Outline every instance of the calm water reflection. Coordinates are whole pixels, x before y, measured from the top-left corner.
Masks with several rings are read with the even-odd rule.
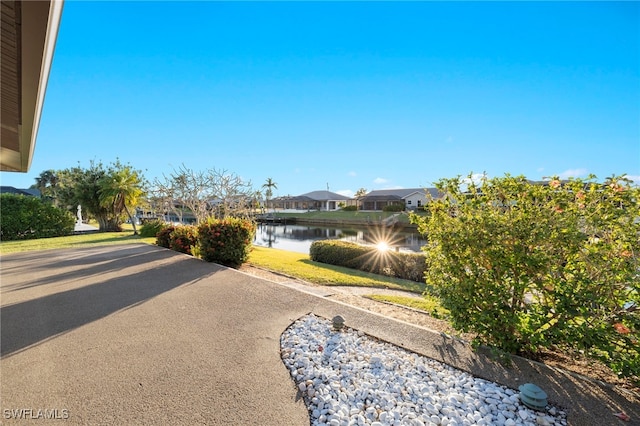
[[[259,224],[254,241],[254,245],[275,248],[308,254],[310,246],[313,241],[325,239],[337,239],[364,244],[374,245],[383,241],[399,251],[414,252],[420,252],[420,247],[427,242],[418,232],[404,229],[396,229],[369,227],[346,227],[342,228],[308,225]]]

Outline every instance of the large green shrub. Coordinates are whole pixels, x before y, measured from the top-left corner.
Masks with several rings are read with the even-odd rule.
[[[640,378],[639,312],[640,270],[640,189],[624,178],[610,178],[603,184],[598,184],[593,176],[586,180],[577,179],[564,182],[554,179],[546,184],[534,184],[524,178],[507,176],[502,178],[484,179],[479,183],[458,178],[441,180],[436,186],[445,196],[427,204],[429,215],[421,217],[413,215],[412,219],[429,240],[424,250],[427,260],[426,283],[434,286],[457,329],[478,334],[477,343],[484,343],[512,353],[535,353],[542,348],[555,346],[571,351],[581,351],[604,361],[617,373]]]
[[[368,272],[421,282],[424,280],[426,265],[424,255],[420,254],[402,253],[385,250],[380,250],[376,247],[368,246],[337,240],[319,240],[312,243],[310,247],[310,260],[355,269]]]
[[[198,251],[202,259],[206,261],[218,263],[232,267],[238,267],[247,260],[256,231],[255,223],[246,219],[229,218],[221,220],[215,219],[210,219],[198,226],[198,234],[199,238]]]
[[[192,249],[197,243],[197,227],[191,225],[176,226],[171,233],[170,236],[169,246],[172,250],[191,255],[192,253]]]
[[[60,209],[36,197],[10,194],[1,194],[0,199],[0,240],[18,240],[69,235],[73,234],[75,220],[70,212]]]
[[[165,227],[168,226],[164,221],[157,219],[145,221],[142,225],[140,229],[140,237],[145,238],[156,237],[158,233]]]

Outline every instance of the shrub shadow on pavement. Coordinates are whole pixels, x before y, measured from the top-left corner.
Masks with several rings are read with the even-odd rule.
[[[4,294],[22,289],[39,295],[7,305],[0,309],[1,336],[0,341],[0,357],[5,357],[119,311],[136,306],[154,297],[178,287],[194,283],[219,271],[222,267],[185,256],[177,256],[171,251],[160,249],[149,252],[147,248],[137,252],[129,246],[97,249],[93,255],[64,261],[74,269],[55,275],[38,278],[38,270],[47,270],[47,259],[40,259],[41,266],[29,274],[17,274],[12,277],[3,277],[1,290]],[[57,286],[45,286],[60,280],[67,288],[61,292]],[[176,267],[185,262],[191,262],[187,267]]]

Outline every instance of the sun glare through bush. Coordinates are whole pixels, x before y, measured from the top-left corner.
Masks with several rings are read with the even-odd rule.
[[[381,252],[385,252],[389,250],[390,248],[389,244],[387,242],[383,241],[379,242],[376,245],[377,250]]]

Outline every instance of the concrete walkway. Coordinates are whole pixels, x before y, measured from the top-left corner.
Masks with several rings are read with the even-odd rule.
[[[97,227],[83,223],[80,223],[76,222],[74,226],[74,232],[95,232],[99,230]]]
[[[329,318],[339,313],[345,317],[349,326],[485,378],[516,388],[520,384],[533,381],[548,392],[550,401],[567,408],[571,425],[639,424],[640,412],[637,400],[617,391],[520,359],[509,369],[471,352],[466,345],[430,331],[341,304],[309,292],[264,280],[154,246],[139,244],[91,248],[20,253],[1,256],[0,363],[0,409],[3,423],[13,423],[12,417],[36,417],[40,414],[67,418],[66,424],[108,424],[309,425],[309,416],[279,355],[279,336],[292,321],[310,312]],[[623,410],[632,417],[632,423],[621,423],[611,414]]]

